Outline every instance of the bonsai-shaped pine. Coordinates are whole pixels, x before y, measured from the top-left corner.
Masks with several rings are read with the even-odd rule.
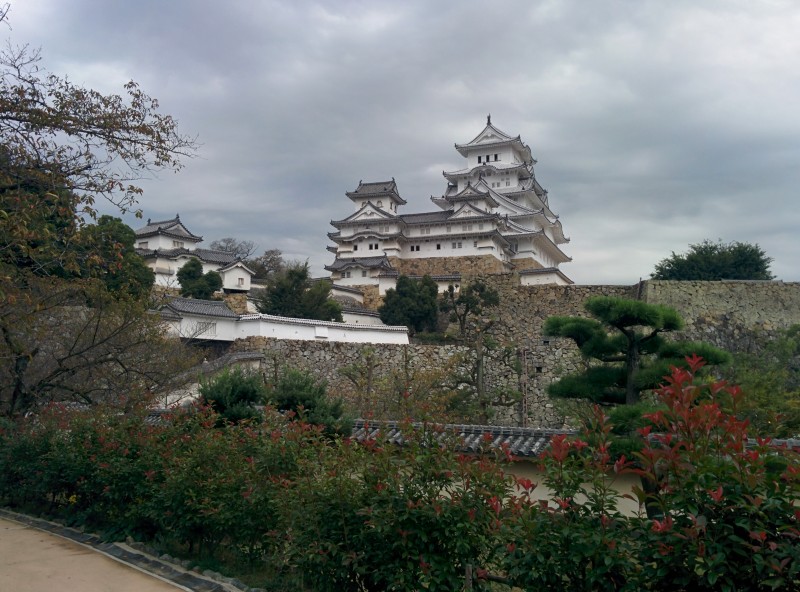
[[[350,420],[343,415],[343,404],[341,399],[330,400],[326,395],[327,385],[325,381],[317,381],[310,373],[288,368],[269,391],[266,399],[280,411],[291,411],[297,413],[299,418],[312,424],[323,426],[325,433],[331,435],[349,435],[352,425]]]
[[[219,375],[210,380],[202,382],[199,389],[202,403],[209,406],[220,415],[219,426],[229,423],[235,424],[240,422],[258,417],[259,412],[256,406],[265,402],[267,391],[266,387],[261,376],[254,372],[250,372],[238,366],[224,369]]]
[[[584,357],[602,363],[588,367],[585,371],[566,376],[550,385],[548,391],[552,396],[589,399],[598,403],[635,404],[640,401],[642,391],[656,388],[670,371],[670,366],[685,367],[685,357],[696,353],[710,364],[723,364],[731,360],[728,353],[705,343],[665,340],[661,334],[680,330],[684,324],[677,312],[669,307],[619,298],[599,296],[588,299],[584,308],[595,318],[571,317],[549,317],[545,323],[544,334],[569,338],[575,342]]]
[[[202,264],[198,259],[191,259],[180,268],[177,273],[177,278],[181,285],[181,295],[199,299],[210,299],[213,294],[222,287],[222,280],[220,275],[215,271],[209,271],[204,274]]]

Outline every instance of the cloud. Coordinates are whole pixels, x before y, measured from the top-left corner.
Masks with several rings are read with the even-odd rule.
[[[800,121],[793,112],[800,92],[800,7],[789,1],[758,3],[677,0],[673,2],[576,1],[423,3],[386,1],[219,3],[197,0],[109,3],[98,0],[27,0],[12,7],[10,37],[42,47],[45,62],[53,71],[106,92],[118,92],[123,81],[133,77],[204,146],[179,175],[166,174],[148,184],[140,205],[146,218],[180,214],[190,227],[210,240],[232,235],[309,260],[316,274],[333,258],[325,251],[329,221],[349,215],[352,205],[344,194],[363,180],[397,179],[408,212],[434,209],[428,198],[445,190],[441,171],[463,165],[452,144],[470,140],[482,127],[488,112],[500,128],[527,141],[539,163],[535,170],[572,241],[564,250],[574,259],[562,269],[579,283],[632,283],[649,274],[657,261],[706,238],[757,242],[776,260],[772,268],[781,279],[798,281],[800,211],[796,206]]]

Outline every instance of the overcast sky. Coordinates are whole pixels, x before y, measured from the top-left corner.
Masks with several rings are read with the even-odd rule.
[[[146,219],[180,218],[206,242],[228,236],[255,241],[261,249],[280,248],[289,259],[308,259],[316,276],[334,257],[326,251],[330,220],[348,217],[353,205],[344,195],[363,181],[396,179],[408,213],[436,210],[428,198],[445,192],[442,171],[463,168],[464,162],[452,145],[469,141],[484,127],[488,113],[499,130],[522,137],[538,161],[535,170],[571,242],[562,248],[574,260],[560,268],[578,284],[631,283],[650,276],[657,261],[704,239],[758,243],[774,259],[772,270],[782,281],[800,281],[800,107],[800,4],[794,0],[661,0],[359,1],[59,0],[13,0],[9,29],[0,31],[14,42],[40,46],[47,69],[105,93],[118,92],[132,78],[202,144],[199,154],[177,176],[169,173],[146,183],[140,206]],[[133,227],[143,222],[124,218]]]

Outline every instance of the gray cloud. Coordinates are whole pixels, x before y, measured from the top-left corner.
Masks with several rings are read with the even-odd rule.
[[[482,128],[487,112],[504,132],[522,135],[539,161],[536,171],[572,241],[565,249],[575,260],[562,269],[579,283],[631,283],[650,274],[656,261],[705,238],[757,242],[776,260],[772,268],[782,280],[798,281],[800,209],[794,203],[799,183],[800,123],[794,106],[800,93],[799,9],[793,2],[647,1],[439,2],[217,2],[186,0],[111,3],[100,0],[28,0],[12,5],[10,38],[41,47],[48,68],[107,93],[133,77],[204,144],[200,154],[178,175],[166,174],[148,183],[140,204],[147,218],[180,214],[191,228],[211,240],[229,235],[256,241],[262,248],[280,248],[291,257],[309,259],[316,274],[332,257],[325,251],[329,220],[347,216],[352,205],[343,194],[363,180],[396,178],[410,212],[431,209],[428,197],[445,189],[441,170],[462,166],[452,143],[468,141]]]

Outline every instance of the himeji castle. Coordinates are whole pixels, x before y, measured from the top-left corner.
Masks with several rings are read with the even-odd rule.
[[[513,137],[499,130],[488,116],[485,128],[470,142],[455,145],[456,151],[467,160],[463,169],[443,173],[447,183],[444,195],[430,199],[439,208],[435,211],[401,215],[400,210],[407,202],[401,197],[395,181],[360,182],[355,190],[345,194],[354,204],[355,212],[347,218],[330,222],[336,230],[327,236],[336,244],[328,249],[336,254],[334,262],[326,267],[335,285],[356,287],[379,286],[381,295],[402,274],[413,276],[431,275],[442,286],[459,281],[461,274],[518,272],[523,284],[572,284],[558,266],[571,260],[559,247],[570,240],[565,237],[559,217],[551,210],[547,192],[538,182],[534,173],[535,160],[530,149],[519,136]]]

